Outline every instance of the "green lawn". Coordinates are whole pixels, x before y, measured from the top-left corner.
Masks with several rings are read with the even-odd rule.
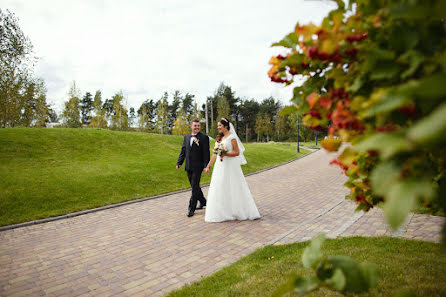
[[[321,148],[321,146],[320,141],[324,139],[319,139],[317,145],[316,145],[315,141],[301,142],[300,143],[301,146],[305,146],[309,148],[315,149],[317,148]]]
[[[355,237],[333,240],[326,240],[321,248],[324,255],[344,255],[349,256],[360,262],[371,262],[378,265],[380,276],[377,287],[366,293],[359,295],[352,294],[347,296],[391,296],[400,289],[408,289],[413,291],[418,297],[425,296],[433,297],[438,296],[446,296],[446,259],[445,254],[441,252],[439,244],[393,238],[378,238]],[[308,242],[277,246],[270,246],[260,249],[229,266],[198,282],[187,285],[181,289],[170,293],[168,297],[204,296],[222,296],[270,296],[283,283],[287,281],[289,273],[294,272],[300,275],[313,275],[313,271],[303,268],[301,261],[301,255]],[[342,294],[325,289],[310,293],[306,296],[343,296]]]
[[[184,170],[176,171],[175,166],[182,142],[183,137],[133,132],[125,132],[96,129],[48,129],[14,128],[12,129],[0,129],[0,226],[54,216],[129,200],[155,195],[189,187],[188,180]],[[247,144],[245,154],[249,164],[242,166],[245,174],[257,171],[295,158],[308,152],[302,150],[301,154],[297,155],[293,146],[280,144],[254,144]],[[202,183],[208,183],[211,175],[203,175]]]

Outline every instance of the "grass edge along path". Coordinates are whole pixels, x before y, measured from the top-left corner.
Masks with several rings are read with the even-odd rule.
[[[128,132],[94,129],[43,129],[16,128],[0,130],[0,197],[0,226],[0,230],[9,229],[84,214],[90,212],[165,196],[170,193],[189,190],[189,185],[183,168],[178,172],[173,168],[181,146],[182,137],[134,132]],[[248,165],[241,166],[247,175],[290,162],[308,153],[303,149],[299,155],[295,153],[294,144],[258,143],[246,144]],[[208,184],[211,175],[203,175],[202,186]]]
[[[446,296],[446,258],[439,244],[435,243],[388,237],[348,237],[337,239],[327,239],[322,246],[322,255],[347,255],[360,262],[370,262],[378,265],[380,277],[378,281],[378,286],[363,294],[351,294],[347,296],[392,296],[400,289],[410,290],[418,296]],[[302,252],[310,241],[283,245],[269,245],[259,249],[228,266],[196,282],[188,284],[177,290],[170,292],[166,297],[207,296],[220,297],[227,296],[270,296],[279,286],[287,281],[290,273],[296,273],[301,276],[311,276],[314,272],[310,269],[305,269],[302,264],[301,259]],[[339,293],[326,289],[322,289],[311,293],[305,296],[345,296]],[[286,296],[298,296],[296,293]]]
[[[184,188],[186,189],[181,189],[170,192],[164,193],[158,195],[141,198],[102,206],[100,207],[69,213],[63,215],[45,218],[43,219],[35,220],[14,224],[4,226],[0,226],[0,232],[3,231],[22,227],[54,221],[68,218],[95,212],[104,210],[135,203],[138,203],[154,199],[160,198],[174,194],[179,193],[190,191],[190,188]],[[305,154],[300,156],[296,158],[270,167],[253,172],[245,174],[245,178],[247,176],[258,174],[265,171],[273,169],[277,167],[282,166],[307,156],[313,153],[318,150],[310,152],[306,151]],[[209,183],[201,184],[201,188],[208,187]]]

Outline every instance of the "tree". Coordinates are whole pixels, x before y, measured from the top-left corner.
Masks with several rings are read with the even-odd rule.
[[[80,91],[77,87],[75,81],[73,81],[72,86],[71,86],[68,94],[69,96],[69,100],[65,102],[65,108],[63,112],[63,116],[64,120],[66,126],[70,128],[77,128],[81,127],[81,119],[79,107],[80,107],[80,101],[79,97],[80,95]]]
[[[191,115],[193,114],[194,103],[194,99],[195,95],[187,93],[186,93],[183,98],[182,103],[182,108],[184,112],[188,119],[189,120],[191,119]]]
[[[168,126],[171,127],[175,126],[174,125],[174,123],[177,117],[177,112],[178,114],[179,110],[181,107],[182,100],[181,93],[179,90],[176,90],[172,95],[173,97],[172,102],[173,103],[168,106],[168,112],[169,122]]]
[[[261,102],[259,106],[259,112],[264,115],[270,115],[271,118],[274,118],[277,114],[279,111],[281,107],[280,102],[272,97],[268,97]]]
[[[257,116],[255,126],[255,132],[257,133],[259,142],[260,141],[264,141],[263,140],[266,135],[268,141],[270,135],[272,135],[273,131],[273,125],[271,124],[271,120],[269,116],[270,115],[263,115],[259,113]]]
[[[111,121],[111,119],[114,113],[113,104],[113,99],[106,99],[102,107],[103,112],[105,120],[107,121]]]
[[[277,142],[285,139],[287,134],[290,132],[289,125],[288,126],[287,116],[284,116],[279,114],[276,118],[276,120],[274,126],[274,130]]]
[[[82,117],[82,124],[87,126],[90,124],[91,120],[91,112],[93,109],[93,105],[92,96],[90,92],[86,92],[86,93],[82,100],[80,105]]]
[[[201,114],[202,114],[199,109],[197,103],[194,103],[193,115],[192,113],[191,118],[192,119],[197,119],[201,121],[202,117]]]
[[[137,112],[140,118],[139,121],[139,125],[140,129],[149,130],[153,130],[155,126],[155,119],[156,115],[157,103],[155,103],[153,99],[146,99],[148,100],[144,101],[140,107]]]
[[[107,126],[107,121],[105,117],[105,109],[102,108],[102,95],[100,90],[97,90],[94,97],[93,103],[93,107],[94,115],[91,120],[89,127],[96,128],[106,128]]]
[[[65,102],[65,108],[63,112],[63,116],[65,124],[68,128],[77,128],[81,127],[81,118],[79,112],[79,107],[80,101],[78,98],[74,97],[69,99],[69,100]]]
[[[147,105],[144,104],[143,103],[138,111],[139,117],[138,126],[140,131],[145,131],[149,129],[150,129],[149,122],[149,117],[147,109]]]
[[[188,123],[187,118],[183,110],[181,109],[178,114],[176,119],[174,123],[173,130],[173,134],[176,135],[184,135],[188,133],[190,129]]]
[[[157,102],[156,117],[156,122],[155,126],[157,131],[162,134],[168,134],[168,106],[168,102],[167,100],[168,96],[167,92],[165,92],[162,98]]]
[[[243,119],[242,123],[245,127],[245,134],[246,142],[248,142],[249,138],[249,134],[251,130],[253,130],[256,122],[256,118],[258,113],[259,113],[259,104],[256,100],[252,99],[248,100],[243,100],[240,105],[239,108],[240,113]]]
[[[235,97],[235,92],[233,92],[231,87],[226,85],[223,83],[221,83],[217,90],[217,96],[220,98],[225,98],[229,106],[229,113],[230,115],[238,113],[237,112],[237,107],[238,103],[240,100],[239,98]]]
[[[42,80],[33,76],[33,69],[36,59],[33,54],[33,47],[30,41],[19,27],[18,20],[12,12],[6,10],[6,12],[0,9],[0,127],[11,127],[19,125],[27,126],[32,125],[41,126],[47,119],[46,89]]]
[[[100,114],[100,113],[102,109],[102,94],[100,90],[97,90],[94,97],[93,104],[93,110],[95,114],[96,115]]]
[[[45,127],[45,124],[50,121],[50,110],[49,106],[46,101],[46,89],[42,80],[41,83],[36,86],[38,86],[37,91],[36,97],[34,101],[33,115],[33,119],[32,124],[36,127]]]
[[[209,96],[207,99],[210,116],[209,120],[211,124],[211,131],[216,132],[217,131],[216,126],[216,122],[218,121],[219,117],[216,118],[218,111],[218,106],[220,99],[225,98],[226,101],[229,107],[228,115],[228,119],[231,120],[232,116],[238,114],[237,105],[240,99],[235,97],[235,95],[230,86],[226,86],[222,81],[219,86],[215,92],[213,96]]]
[[[119,129],[127,129],[128,127],[128,112],[126,108],[124,106],[124,96],[122,92],[123,91],[120,91],[115,94],[112,98],[113,106],[113,114],[111,118],[111,124],[112,128]]]
[[[217,119],[225,118],[229,120],[229,121],[231,120],[230,113],[230,108],[228,102],[225,97],[223,97],[218,101],[218,105],[217,110],[218,114]]]
[[[328,127],[330,138],[322,142],[323,147],[329,151],[338,151],[342,141],[351,142],[353,146],[345,149],[334,162],[342,168],[349,179],[346,185],[352,193],[345,198],[358,202],[358,209],[367,210],[382,203],[387,221],[394,229],[402,224],[410,211],[422,205],[446,212],[446,161],[444,150],[446,143],[446,69],[444,65],[446,46],[445,6],[443,0],[431,0],[428,5],[422,1],[387,1],[379,5],[372,1],[350,1],[347,9],[343,1],[337,0],[338,8],[330,12],[320,25],[297,25],[296,29],[275,45],[287,48],[287,54],[271,57],[269,76],[273,82],[289,84],[297,77],[306,81],[294,89],[293,102],[298,105],[305,125],[317,131]],[[446,238],[446,223],[443,232],[443,242]]]

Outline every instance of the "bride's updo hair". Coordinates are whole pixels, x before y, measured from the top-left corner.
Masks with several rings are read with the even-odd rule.
[[[226,118],[222,118],[218,121],[224,126],[225,126],[228,131],[230,130],[229,122]],[[224,134],[222,133],[218,133],[216,137],[216,141],[219,142],[221,142],[222,137],[223,139]]]
[[[225,126],[228,131],[230,130],[230,128],[229,121],[225,118],[221,118],[219,122],[224,126]]]

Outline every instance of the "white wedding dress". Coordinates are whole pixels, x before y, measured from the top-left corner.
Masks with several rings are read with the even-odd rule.
[[[223,157],[223,162],[219,155],[217,156],[212,174],[206,207],[205,222],[219,222],[231,220],[252,220],[260,218],[260,215],[243,174],[241,167],[241,162],[239,157]],[[227,138],[223,140],[223,144],[230,153],[233,149],[231,141],[236,137],[231,133]]]

